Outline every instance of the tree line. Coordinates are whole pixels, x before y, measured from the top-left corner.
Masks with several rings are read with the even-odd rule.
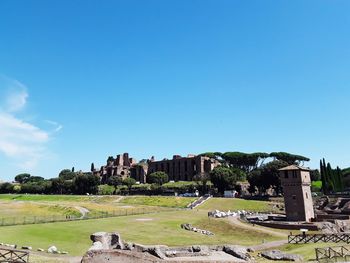
[[[281,184],[279,178],[279,169],[292,164],[302,165],[305,161],[309,161],[308,157],[284,152],[274,152],[270,153],[260,152],[251,153],[235,152],[207,152],[199,155],[209,157],[214,159],[222,164],[215,168],[209,173],[196,174],[193,179],[198,189],[203,193],[208,192],[210,188],[220,194],[227,190],[235,189],[240,190],[237,182],[248,181],[250,186],[248,191],[252,194],[266,194],[268,189],[274,189],[277,194],[282,192]],[[46,179],[28,174],[20,174],[15,177],[16,184],[6,183],[0,184],[0,193],[31,193],[54,194],[96,194],[101,183],[100,176],[93,174],[95,164],[91,164],[91,172],[75,172],[74,167],[71,169],[65,169],[60,172],[57,178]],[[124,187],[130,191],[136,183],[135,179],[128,177],[123,177],[120,175],[115,175],[108,178],[105,183],[113,188],[113,193],[116,194],[117,190]],[[147,184],[151,185],[150,190],[161,189],[161,186],[169,182],[169,178],[167,174],[163,172],[155,172],[147,176]],[[316,171],[312,171],[313,179],[318,180],[320,175]],[[331,176],[326,177],[324,178],[331,178]]]

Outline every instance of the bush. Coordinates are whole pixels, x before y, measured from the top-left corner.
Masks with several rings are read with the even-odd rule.
[[[12,193],[13,191],[13,186],[14,188],[13,184],[9,183],[5,182],[7,183],[4,183],[0,184],[0,193]]]
[[[113,195],[114,191],[115,191],[114,186],[106,185],[107,184],[103,185],[99,185],[98,188],[98,194],[101,195]]]
[[[321,192],[322,186],[322,181],[313,181],[311,184],[311,188],[312,192]]]

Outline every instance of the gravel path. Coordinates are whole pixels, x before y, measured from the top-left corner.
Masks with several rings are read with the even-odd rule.
[[[78,210],[81,214],[80,220],[81,219],[82,219],[86,217],[86,216],[90,211],[86,208],[79,206],[74,206],[74,208]]]

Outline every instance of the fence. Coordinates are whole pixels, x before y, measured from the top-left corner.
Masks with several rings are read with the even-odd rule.
[[[96,213],[90,214],[88,213],[84,216],[79,217],[73,216],[56,215],[50,216],[34,216],[14,217],[0,218],[0,227],[3,226],[19,225],[34,224],[48,223],[57,222],[62,222],[84,220],[93,219],[97,219],[113,217],[127,216],[134,215],[147,214],[167,211],[171,211],[175,210],[170,208],[154,207],[147,207],[143,208],[122,209],[113,211],[99,211]]]
[[[288,238],[288,243],[292,243],[296,244],[303,243],[308,243],[327,242],[332,242],[336,243],[340,242],[344,242],[348,244],[350,243],[350,234],[348,233],[341,233],[337,234],[309,234],[289,235]]]
[[[316,256],[316,260],[321,263],[325,263],[342,262],[349,262],[350,256],[350,252],[346,247],[342,246],[338,246],[336,247],[316,248],[315,250]]]
[[[22,251],[11,249],[6,249],[0,248],[0,262],[9,263],[25,263],[29,262],[29,252]]]

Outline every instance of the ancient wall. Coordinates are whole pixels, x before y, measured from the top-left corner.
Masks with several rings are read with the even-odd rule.
[[[173,159],[169,160],[166,159],[161,161],[149,161],[148,174],[160,171],[167,173],[169,177],[169,180],[178,181],[191,181],[196,174],[205,173],[209,173],[212,169],[218,165],[218,163],[207,157],[201,156],[196,156],[182,157],[174,154]]]

